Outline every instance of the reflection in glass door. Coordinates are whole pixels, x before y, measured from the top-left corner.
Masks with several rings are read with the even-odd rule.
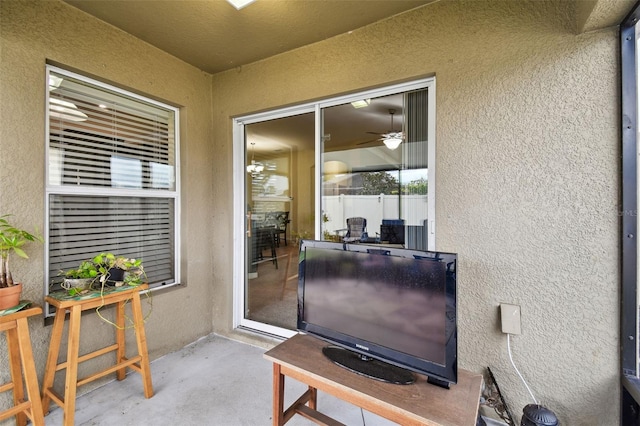
[[[427,116],[428,88],[419,90],[366,99],[356,102],[350,102],[323,108],[323,133],[332,137],[325,139],[323,154],[322,204],[323,222],[322,236],[324,240],[343,241],[420,249],[427,249],[427,228],[429,219],[428,198],[428,137]]]
[[[234,325],[285,337],[294,335],[297,325],[298,240],[319,239],[371,244],[422,249],[434,249],[435,107],[435,80],[431,78],[299,106],[234,119],[234,183],[237,189],[234,199],[236,233],[234,265]],[[355,238],[348,226],[351,218],[360,218],[360,225],[366,220],[366,233]]]
[[[312,186],[311,173],[314,162],[314,115],[309,113],[248,124],[245,127],[246,167],[245,188],[247,227],[245,246],[245,259],[244,318],[250,321],[295,331],[297,324],[297,259],[298,249],[297,240],[302,237],[311,238],[313,231],[314,195],[309,190]]]

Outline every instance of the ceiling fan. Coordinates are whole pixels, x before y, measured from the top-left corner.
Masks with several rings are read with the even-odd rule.
[[[393,117],[396,111],[395,109],[389,109],[389,113],[391,117],[391,129],[387,133],[369,132],[366,133],[380,135],[380,138],[363,142],[358,143],[357,145],[361,145],[370,143],[376,141],[382,141],[388,149],[395,150],[400,144],[404,139],[404,135],[402,131],[395,131],[393,123]]]

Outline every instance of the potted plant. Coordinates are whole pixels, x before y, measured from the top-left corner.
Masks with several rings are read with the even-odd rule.
[[[302,231],[296,231],[292,232],[292,236],[293,236],[297,244],[299,245],[302,240],[311,238],[311,233],[308,231],[304,230]]]
[[[68,291],[70,295],[74,295],[83,291],[91,288],[94,282],[96,282],[99,276],[98,267],[91,260],[86,260],[81,262],[78,268],[60,272],[64,275],[64,280],[61,286]]]
[[[115,286],[117,287],[125,285],[133,286],[142,284],[146,277],[143,266],[142,260],[117,256],[112,253],[100,253],[92,258],[81,262],[77,268],[61,271],[61,275],[64,275],[64,280],[61,286],[66,289],[71,296],[82,293],[86,290],[93,288],[102,290],[106,286]]]
[[[141,259],[128,258],[121,256],[117,256],[112,253],[100,253],[93,258],[92,262],[97,268],[99,276],[99,280],[102,285],[120,286],[124,285],[128,285],[132,286],[141,284],[146,276]]]
[[[29,258],[22,246],[29,242],[42,241],[42,237],[32,234],[25,230],[16,227],[9,222],[10,215],[4,215],[0,217],[0,309],[5,309],[19,304],[22,287],[22,283],[14,282],[10,267],[10,259],[12,253],[22,258]]]

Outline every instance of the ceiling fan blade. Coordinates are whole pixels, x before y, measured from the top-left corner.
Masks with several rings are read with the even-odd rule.
[[[365,132],[368,134],[378,135],[382,135],[385,133],[375,132]]]
[[[380,142],[380,139],[373,139],[371,140],[365,141],[354,144],[357,145],[363,145],[372,143],[376,142]]]

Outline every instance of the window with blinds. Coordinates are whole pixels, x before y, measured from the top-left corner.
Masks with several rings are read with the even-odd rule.
[[[179,261],[176,246],[179,188],[178,181],[178,109],[55,67],[48,67],[48,138],[47,143],[48,291],[55,291],[63,279],[59,271],[77,267],[81,261],[102,252],[142,259],[150,287],[177,283]]]

